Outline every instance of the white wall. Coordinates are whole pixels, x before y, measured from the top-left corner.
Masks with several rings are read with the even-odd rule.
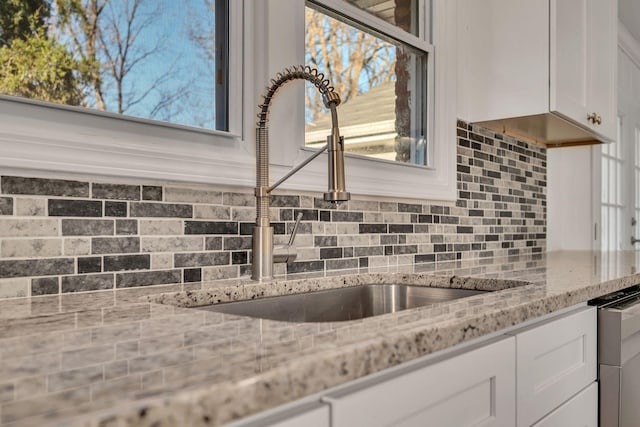
[[[566,250],[590,250],[592,246],[594,233],[593,225],[592,158],[592,150],[598,150],[597,146],[583,146],[579,147],[555,148],[547,150],[547,251]]]

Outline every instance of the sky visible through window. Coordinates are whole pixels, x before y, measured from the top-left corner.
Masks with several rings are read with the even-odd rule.
[[[78,106],[136,117],[210,129],[220,128],[226,124],[216,126],[216,0],[79,0],[42,0],[36,9],[27,10],[25,26],[14,30],[10,23],[0,23],[0,93]],[[12,14],[23,12],[29,2],[18,0]],[[97,24],[93,29],[81,23],[95,17]],[[226,40],[219,40],[222,47],[226,48]]]

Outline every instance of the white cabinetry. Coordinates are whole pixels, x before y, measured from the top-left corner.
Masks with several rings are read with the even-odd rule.
[[[598,427],[598,386],[595,382],[582,391],[534,425],[534,427]]]
[[[597,370],[597,341],[596,310],[592,306],[568,314],[564,316],[516,333],[517,399],[517,426],[530,426],[596,380]]]
[[[523,327],[514,328],[482,342],[449,350],[439,355],[430,355],[306,399],[304,403],[292,404],[229,426],[238,427],[351,427],[356,426],[379,427],[467,426],[542,427],[597,427],[596,338],[596,308],[583,306]]]
[[[385,426],[416,427],[427,425],[440,426],[496,426],[512,427],[515,421],[515,339],[507,338],[437,363],[422,367],[417,367],[394,378],[353,390],[348,389],[329,395],[325,400],[331,403],[332,427],[351,427],[356,426],[381,427]]]
[[[238,422],[226,425],[229,427],[330,427],[330,413],[328,405],[316,401],[290,405],[286,408],[277,408],[274,410],[268,411]]]
[[[595,140],[612,141],[616,139],[616,94],[617,2],[609,0],[458,0],[459,95],[460,117],[508,134],[546,144],[581,143]]]

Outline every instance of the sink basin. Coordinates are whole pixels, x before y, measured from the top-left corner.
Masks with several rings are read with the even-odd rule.
[[[359,319],[452,300],[480,294],[488,291],[390,284],[378,284],[347,287],[290,295],[279,296],[198,307],[197,308],[216,312],[274,320],[294,322],[333,322]]]

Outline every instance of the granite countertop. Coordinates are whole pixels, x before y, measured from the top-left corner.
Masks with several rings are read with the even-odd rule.
[[[534,256],[427,264],[362,271],[357,274],[279,280],[262,285],[241,280],[5,300],[0,302],[0,426],[80,426],[84,427],[147,426],[216,426],[329,388],[460,343],[640,282],[640,256],[634,252],[593,253],[587,252],[560,252]],[[292,323],[248,318],[189,308],[194,305],[366,283],[380,283],[391,281],[432,286],[448,286],[496,290],[460,300],[360,320],[330,323]]]

